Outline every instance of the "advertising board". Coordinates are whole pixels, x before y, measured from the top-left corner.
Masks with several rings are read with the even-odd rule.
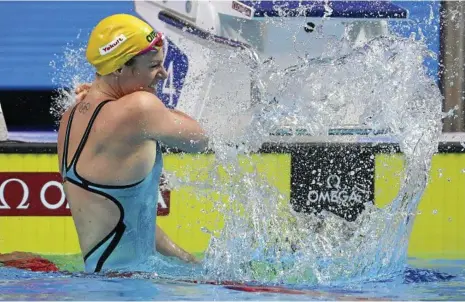
[[[371,150],[356,145],[348,146],[339,146],[330,147],[322,145],[312,147],[310,152],[295,152],[292,161],[293,170],[292,177],[293,187],[291,191],[291,200],[294,210],[309,213],[319,213],[323,210],[329,211],[349,221],[354,221],[365,208],[365,202],[373,201],[373,192],[374,158]]]
[[[64,193],[60,174],[56,172],[0,172],[0,216],[71,216],[69,205]],[[157,212],[157,216],[165,216],[169,214],[170,198],[170,191],[162,191],[163,199],[159,200]]]
[[[58,169],[58,162],[56,154],[0,154],[0,172],[2,192],[2,197],[0,213],[0,253],[16,251],[28,251],[43,254],[74,254],[81,253],[72,217],[65,213],[68,211],[64,202],[57,209],[48,209],[45,205],[50,204],[54,207],[61,202],[61,189],[51,185],[45,186],[46,183],[60,182],[56,176]],[[46,214],[51,216],[39,216],[39,214]],[[44,195],[41,201],[41,191]]]
[[[279,191],[285,202],[290,202],[294,209],[310,213],[325,209],[349,221],[354,220],[346,214],[362,212],[364,202],[374,202],[376,206],[382,208],[393,200],[398,192],[402,175],[403,164],[401,155],[378,153],[374,150],[365,150],[366,156],[336,167],[329,161],[348,151],[340,146],[317,147],[313,145],[301,146],[297,148],[273,149],[238,160],[242,171],[233,176],[219,168],[217,160],[213,154],[192,155],[182,154],[165,154],[165,172],[179,180],[169,193],[168,210],[159,214],[157,222],[174,241],[191,253],[203,253],[207,247],[212,233],[223,228],[223,217],[215,206],[228,200],[228,192],[218,190],[218,186],[224,188],[238,183],[244,173],[256,173]],[[80,252],[74,224],[60,185],[56,154],[16,154],[0,153],[0,253],[15,251],[26,251],[44,254],[76,254]],[[465,185],[465,155],[463,151],[454,153],[441,152],[434,155],[427,187],[419,205],[409,243],[409,256],[424,258],[447,259],[465,259]],[[319,160],[323,151],[326,155],[326,161]],[[218,173],[212,179],[212,173],[216,168]]]
[[[60,176],[58,172],[58,160],[56,154],[0,154],[0,253],[15,251],[29,251],[48,254],[71,254],[80,252],[77,236],[68,203],[64,194]],[[157,216],[170,216],[170,191],[162,190],[163,200],[159,202]]]

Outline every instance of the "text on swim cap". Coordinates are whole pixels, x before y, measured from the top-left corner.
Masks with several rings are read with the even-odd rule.
[[[113,40],[99,49],[99,51],[101,55],[105,55],[111,52],[121,45],[123,42],[127,40],[127,38],[122,34],[118,36]]]
[[[153,30],[149,35],[146,36],[146,39],[150,44],[156,36],[156,34]]]

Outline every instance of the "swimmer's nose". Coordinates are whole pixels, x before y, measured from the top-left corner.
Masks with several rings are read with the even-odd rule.
[[[159,73],[157,75],[158,78],[161,79],[166,79],[168,77],[168,73],[164,67],[159,71]]]

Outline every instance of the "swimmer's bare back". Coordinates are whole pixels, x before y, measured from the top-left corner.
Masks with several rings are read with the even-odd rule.
[[[206,144],[202,129],[187,116],[177,114],[165,107],[159,99],[151,93],[140,91],[125,96],[117,100],[94,99],[91,94],[65,112],[60,123],[60,129],[58,135],[58,155],[60,166],[60,172],[69,167],[75,156],[79,155],[75,164],[77,174],[87,181],[101,185],[122,186],[136,183],[144,178],[153,167],[157,150],[157,142],[161,142],[188,152],[195,152],[205,150]],[[118,221],[120,213],[116,204],[104,196],[89,191],[68,181],[64,181],[63,185],[77,230],[80,243],[81,251],[85,254],[102,240],[102,236],[109,233]],[[69,120],[74,108],[74,111],[68,135],[66,133]],[[62,166],[63,153],[67,154],[65,160],[68,167]],[[64,151],[65,137],[68,137],[67,152]],[[192,139],[198,137],[197,144],[192,144]],[[91,120],[98,108],[98,114]],[[86,138],[85,143],[81,144],[83,138]],[[93,126],[88,129],[90,122]]]

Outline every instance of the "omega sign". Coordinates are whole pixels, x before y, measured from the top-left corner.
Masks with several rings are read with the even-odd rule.
[[[326,190],[313,190],[310,186],[308,196],[308,203],[325,202],[329,202],[343,204],[347,202],[353,203],[356,202],[362,202],[362,199],[359,192],[357,192],[357,187],[345,189],[341,187],[341,180],[340,176],[334,174],[328,176],[326,180]]]
[[[0,216],[72,216],[66,199],[61,182],[61,177],[59,173],[45,172],[38,172],[26,173],[19,172],[15,173],[0,173]],[[170,191],[162,191],[163,200],[158,205],[158,209],[157,216],[169,215],[170,195]]]
[[[292,168],[291,181],[291,203],[295,211],[313,215],[317,215],[323,211],[330,212],[349,221],[354,221],[365,208],[365,203],[374,201],[374,157],[370,148],[355,144],[350,145],[340,144],[323,144],[300,148],[293,153],[291,164]]]

